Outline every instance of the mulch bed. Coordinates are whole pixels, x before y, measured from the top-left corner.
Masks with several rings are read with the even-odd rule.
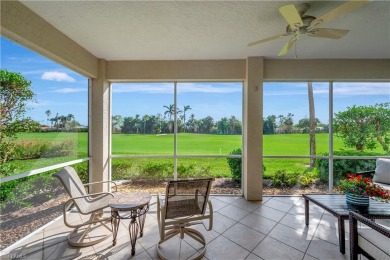
[[[32,207],[25,207],[18,209],[6,209],[1,211],[0,216],[1,221],[0,226],[0,250],[4,249],[40,227],[48,223],[62,214],[63,204],[69,197],[63,192],[56,192],[56,198],[48,200],[36,199]],[[301,188],[297,187],[285,189],[271,188],[269,180],[263,180],[263,195],[299,195],[307,193],[327,193],[328,190],[326,185],[321,185],[317,184],[307,188]],[[144,191],[154,194],[165,194],[165,182],[137,181],[123,183],[117,187],[119,192],[135,192]],[[240,184],[230,179],[222,178],[214,180],[212,188],[211,194],[227,194],[236,195],[241,194]]]

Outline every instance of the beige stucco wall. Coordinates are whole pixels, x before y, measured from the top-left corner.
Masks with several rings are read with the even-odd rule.
[[[178,81],[182,80],[187,81],[207,81],[231,81],[243,80],[245,77],[245,59],[239,60],[185,60],[145,61],[109,61],[107,65],[107,79],[113,81],[140,81],[144,80],[149,81]]]
[[[101,59],[99,61],[98,74],[98,78],[92,80],[92,90],[90,94],[91,100],[91,115],[89,128],[90,140],[90,167],[89,178],[90,182],[110,181],[110,142],[111,138],[110,125],[110,84],[106,79],[106,61]],[[108,191],[108,186],[96,185],[93,190],[94,193],[104,191]]]
[[[264,61],[262,57],[248,57],[246,64],[246,80],[243,93],[243,156],[242,160],[243,164],[243,180],[242,184],[244,197],[248,200],[262,200],[262,158],[263,128],[262,124],[263,112],[263,61]]]
[[[33,12],[18,1],[1,1],[1,35],[2,35],[31,49],[87,77],[97,77],[98,67],[98,59],[75,42]]]
[[[390,79],[390,59],[380,59],[372,60],[368,59],[364,60],[358,59],[337,59],[328,60],[324,59],[320,60],[265,60],[264,65],[264,79],[271,81],[276,81],[280,80],[287,81],[305,81],[309,80],[314,81],[330,80],[337,81],[381,81]]]

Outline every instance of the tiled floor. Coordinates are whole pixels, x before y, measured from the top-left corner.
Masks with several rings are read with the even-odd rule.
[[[216,260],[263,259],[349,259],[349,242],[346,240],[346,254],[344,255],[339,252],[337,229],[337,219],[317,206],[310,204],[310,225],[306,227],[304,216],[304,201],[299,197],[264,197],[262,202],[249,202],[239,196],[211,196],[214,212],[214,223],[213,230],[208,232],[200,225],[195,228],[204,234],[208,242],[207,249],[204,259]],[[62,219],[57,220],[21,244],[17,245],[8,255],[3,255],[0,259],[12,259],[16,258],[31,259],[157,259],[156,245],[159,240],[158,228],[156,218],[156,198],[154,197],[151,202],[150,210],[147,215],[143,237],[137,240],[135,257],[131,257],[130,245],[128,231],[126,227],[129,222],[123,221],[119,231],[117,244],[113,248],[111,238],[96,245],[80,249],[69,246],[66,239],[69,229],[63,226]],[[164,249],[175,249],[181,244],[180,259],[186,259],[195,253],[199,248],[196,243],[185,238],[181,243],[179,239],[172,239],[165,245]],[[176,258],[171,253],[167,252],[171,260]],[[348,233],[348,222],[346,228]]]

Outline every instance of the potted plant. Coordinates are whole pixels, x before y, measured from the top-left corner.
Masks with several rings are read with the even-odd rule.
[[[389,192],[380,186],[373,183],[371,178],[364,178],[361,174],[357,175],[353,174],[347,174],[347,179],[341,180],[338,188],[341,193],[346,194],[346,199],[347,203],[357,206],[368,206],[370,197],[379,201],[385,202],[389,202],[390,196]]]

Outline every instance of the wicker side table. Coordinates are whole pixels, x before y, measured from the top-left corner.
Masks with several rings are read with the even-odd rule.
[[[140,230],[140,237],[144,236],[143,235],[143,231],[146,215],[149,209],[149,203],[151,199],[151,195],[147,193],[129,193],[125,194],[121,194],[117,195],[109,201],[109,205],[111,208],[111,222],[113,233],[113,247],[116,243],[116,240],[121,219],[130,219],[129,230],[130,241],[132,246],[131,255],[135,255],[135,246],[137,238],[138,232]]]

